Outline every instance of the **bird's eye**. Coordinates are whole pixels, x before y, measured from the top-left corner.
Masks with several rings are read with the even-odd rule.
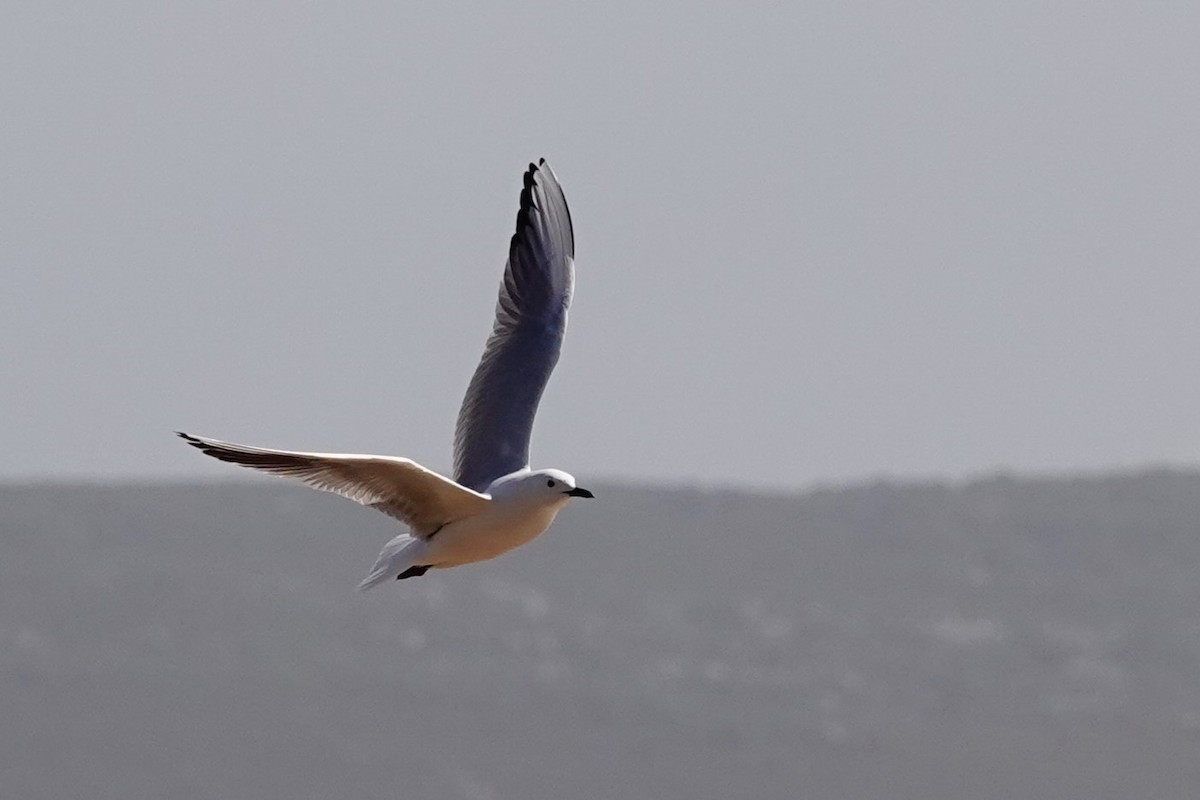
[[[556,484],[554,480],[548,480],[547,483],[547,487],[550,488],[554,488]]]

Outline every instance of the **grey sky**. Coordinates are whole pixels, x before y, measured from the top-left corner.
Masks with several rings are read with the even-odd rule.
[[[1003,3],[607,4],[385,3],[71,4],[8,2],[0,30],[0,267],[1,271],[0,478],[230,475],[172,438],[173,428],[269,446],[389,452],[447,469],[454,415],[487,333],[525,163],[545,155],[564,184],[577,226],[577,295],[566,345],[535,428],[534,462],[589,476],[780,486],[883,474],[960,476],[998,468],[1038,471],[1200,461],[1200,314],[1200,12],[1194,4]]]

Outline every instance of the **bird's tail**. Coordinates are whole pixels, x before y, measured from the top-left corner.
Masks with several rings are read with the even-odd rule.
[[[418,561],[425,548],[425,542],[406,533],[398,536],[387,543],[379,555],[370,573],[358,586],[359,590],[364,591],[386,581],[395,579],[412,570],[414,575],[423,572]]]

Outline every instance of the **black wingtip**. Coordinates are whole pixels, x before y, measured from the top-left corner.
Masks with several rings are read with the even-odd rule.
[[[522,235],[529,224],[530,216],[535,212],[541,212],[534,190],[538,187],[539,181],[538,171],[543,167],[550,170],[545,158],[539,158],[537,164],[530,162],[527,170],[523,176],[523,187],[520,193],[518,210],[516,216],[515,229],[509,243],[510,253],[520,245]],[[574,256],[574,232],[569,210],[564,214],[570,237],[568,255]],[[557,183],[556,178],[544,176],[541,179],[543,183],[541,190],[545,196],[547,183]],[[566,205],[565,198],[561,198],[561,202]],[[561,197],[561,187],[557,191]],[[550,204],[555,201],[551,197]]]
[[[534,184],[536,180],[536,174],[544,168],[549,168],[547,161],[544,157],[539,157],[536,163],[530,162],[527,170],[524,176],[525,185],[530,186]]]
[[[200,451],[205,452],[209,452],[204,448],[208,446],[191,434],[180,431],[175,431],[175,435]]]
[[[537,207],[533,197],[533,190],[536,184],[535,175],[538,168],[531,162],[523,177],[523,186],[519,199],[519,206],[516,218],[515,231],[510,243],[510,248],[515,246],[522,230],[527,223],[530,212]]]

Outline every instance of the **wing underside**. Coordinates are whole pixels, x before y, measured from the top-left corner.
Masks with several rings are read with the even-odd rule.
[[[457,422],[455,437],[455,481],[480,493],[496,478],[528,466],[531,431],[537,408],[561,349],[574,282],[574,245],[572,225],[566,200],[554,174],[543,160],[526,171],[514,235],[510,240],[509,256],[497,301],[495,322],[483,355],[469,385]]]
[[[489,502],[487,498],[467,489],[408,459],[367,455],[315,453],[267,449],[179,433],[188,444],[219,460],[299,480],[313,488],[334,493],[363,505],[370,506],[403,522],[419,537],[426,537],[446,523],[483,511]]]

